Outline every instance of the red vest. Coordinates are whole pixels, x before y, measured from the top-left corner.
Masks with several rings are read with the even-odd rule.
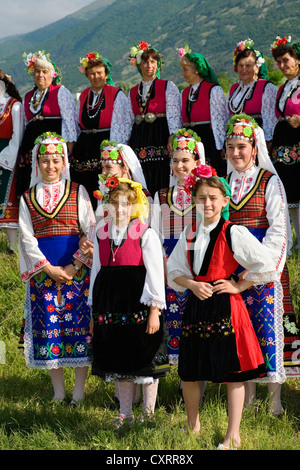
[[[58,92],[61,86],[62,85],[55,85],[51,84],[49,88],[47,93],[48,95],[44,101],[42,108],[42,115],[45,117],[60,117],[61,114],[58,102]],[[31,113],[29,106],[30,100],[35,90],[31,90],[25,95],[24,102],[24,108],[26,117],[28,121],[29,121],[35,117],[35,115]]]
[[[277,94],[275,110],[276,117],[278,118],[281,116],[292,116],[293,114],[300,115],[300,87],[299,85],[297,89],[293,94],[287,101],[284,109],[283,112],[280,111],[278,106],[280,98],[284,88],[284,83],[279,89]]]
[[[37,202],[35,192],[37,187],[35,186],[24,192],[24,197],[30,213],[34,232],[36,238],[40,238],[53,236],[76,235],[80,235],[80,226],[78,214],[78,191],[79,185],[71,182],[67,180],[66,182],[64,195],[59,203],[53,212],[49,214],[42,209]]]
[[[100,113],[99,128],[102,129],[110,128],[111,124],[113,109],[114,101],[116,96],[120,89],[109,84],[105,84],[103,91],[103,95],[105,98],[105,108],[101,109]],[[83,108],[85,104],[88,97],[89,92],[91,91],[91,87],[83,90],[80,96],[80,104],[79,123],[81,128],[83,129],[87,128],[82,124],[82,118]]]
[[[144,265],[142,250],[140,244],[142,235],[148,227],[148,225],[144,224],[143,225],[139,219],[133,219],[128,226],[128,232],[126,237],[119,247],[115,247],[111,246],[110,234],[111,220],[100,229],[98,234],[99,244],[99,254],[101,266],[139,266]],[[112,249],[115,257],[115,261],[112,260]]]
[[[255,184],[251,191],[237,204],[230,200],[229,212],[230,214],[230,221],[237,224],[246,226],[248,228],[269,228],[269,223],[267,217],[265,195],[266,189],[268,182],[273,175],[273,174],[261,168]]]
[[[14,103],[18,102],[18,100],[13,98],[10,98],[7,103],[1,117],[0,122],[0,131],[1,139],[11,139],[13,132],[13,126],[11,113]]]
[[[229,278],[234,271],[238,268],[238,262],[234,258],[226,236],[226,230],[231,221],[224,221],[223,225],[217,237],[209,263],[207,271],[205,275],[194,276],[191,255],[191,244],[195,239],[195,235],[199,222],[194,223],[191,228],[187,237],[187,250],[188,261],[195,280],[198,281],[210,282],[216,280]]]
[[[192,105],[191,114],[190,119],[186,113],[186,105],[188,98],[189,92],[191,87],[185,88],[182,93],[182,119],[183,123],[196,122],[211,121],[210,106],[210,94],[211,90],[216,84],[204,80],[200,83],[200,87],[197,101]]]
[[[149,101],[148,106],[145,112],[148,113],[153,113],[157,114],[166,112],[166,96],[165,98],[166,91],[167,81],[162,79],[156,79],[153,83],[154,89],[154,96]],[[132,108],[134,115],[142,114],[138,104],[137,98],[138,96],[139,84],[131,89],[130,94]]]
[[[240,111],[246,114],[261,114],[262,104],[262,98],[265,87],[268,82],[269,84],[268,80],[262,79],[258,79],[255,85],[254,86],[252,95],[249,100],[245,100],[244,110]],[[231,88],[229,92],[229,97],[231,97],[233,93],[236,89],[238,87],[239,83],[235,83]],[[230,115],[232,113],[229,108]]]

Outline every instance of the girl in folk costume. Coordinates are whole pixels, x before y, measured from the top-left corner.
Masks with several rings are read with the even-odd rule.
[[[96,52],[89,52],[80,62],[80,70],[82,74],[85,74],[90,83],[89,87],[82,91],[77,102],[76,114],[80,129],[80,134],[74,148],[71,160],[71,179],[85,186],[89,194],[94,207],[96,209],[96,201],[93,197],[93,192],[97,184],[97,175],[101,172],[100,145],[103,140],[110,140],[120,142],[127,144],[130,136],[130,123],[128,102],[126,96],[118,87],[114,86],[111,74],[111,64],[107,59]]]
[[[223,90],[219,84],[218,80],[205,57],[201,54],[197,53],[192,53],[188,46],[184,48],[179,49],[180,65],[182,69],[182,75],[189,86],[182,91],[182,119],[184,127],[192,128],[200,137],[205,149],[207,162],[213,166],[220,175],[226,175],[226,163],[223,157],[222,152],[224,144],[226,125],[226,102]]]
[[[270,161],[262,129],[258,127],[256,122],[248,116],[243,114],[232,117],[227,126],[226,153],[228,160],[228,179],[232,192],[230,203],[230,221],[246,226],[262,244],[276,264],[277,278],[274,283],[263,284],[254,286],[242,294],[248,310],[262,350],[267,368],[267,376],[259,380],[268,383],[268,388],[271,395],[271,411],[275,414],[279,414],[282,409],[280,397],[281,384],[286,380],[286,373],[283,360],[284,332],[283,327],[283,313],[288,318],[287,325],[295,317],[289,291],[289,277],[286,262],[286,257],[292,245],[292,239],[285,193],[283,185]],[[255,383],[247,383],[246,403],[248,404],[255,399]],[[290,357],[291,345],[287,339],[285,355]],[[286,336],[291,338],[291,334],[286,331]],[[282,306],[282,286],[284,293]]]
[[[158,190],[168,186],[169,179],[170,157],[168,147],[168,139],[182,126],[181,119],[181,107],[179,90],[172,81],[160,79],[160,75],[162,63],[162,55],[147,42],[141,41],[138,46],[133,46],[130,50],[130,63],[135,66],[142,77],[142,81],[130,90],[128,97],[131,120],[131,135],[129,144],[140,160],[150,194],[153,198]]]
[[[192,130],[180,129],[174,134],[172,143],[173,149],[170,184],[170,187],[159,190],[155,195],[151,223],[151,227],[155,230],[159,237],[163,246],[165,263],[172,252],[184,228],[196,220],[196,207],[192,200],[191,195],[186,192],[184,186],[184,179],[197,165],[205,163],[205,157],[204,148],[199,137]],[[173,365],[178,365],[179,343],[181,319],[185,308],[188,296],[188,291],[182,292],[176,292],[166,284],[166,309],[164,313],[169,361]]]
[[[225,179],[217,177],[215,170],[206,165],[199,165],[186,180],[187,190],[191,190],[201,220],[186,227],[168,260],[168,279],[171,286],[178,291],[189,289],[191,293],[183,316],[180,343],[178,371],[182,381],[183,395],[187,413],[188,428],[196,434],[200,432],[199,412],[200,382],[208,380],[219,383],[227,383],[228,399],[228,426],[226,436],[218,448],[222,450],[239,447],[241,442],[239,430],[244,400],[244,380],[259,377],[265,374],[264,360],[246,308],[240,293],[249,286],[258,282],[272,281],[276,276],[275,266],[267,251],[245,227],[234,225],[228,222],[228,204],[230,196],[230,189]],[[239,280],[232,274],[240,263],[249,271],[245,279]]]
[[[147,188],[147,186],[140,162],[131,148],[127,145],[108,140],[104,140],[101,144],[101,162],[102,174],[104,177],[111,176],[126,178],[141,184],[144,192],[147,197],[149,203],[149,207],[151,207],[153,200]],[[102,197],[100,191],[94,191],[93,195],[97,198],[100,197],[98,206],[95,213],[97,222],[100,222],[104,217],[104,207],[101,201]],[[150,218],[150,210],[149,212],[149,220]],[[101,175],[98,176],[101,180]],[[107,210],[106,213],[108,215]]]
[[[254,49],[254,42],[250,38],[239,42],[234,52],[233,63],[234,61],[234,71],[238,73],[239,81],[232,86],[227,97],[228,117],[227,122],[233,113],[234,115],[244,113],[253,117],[264,130],[265,138],[270,148],[271,145],[275,126],[277,122],[277,118],[275,114],[275,107],[277,87],[268,80],[268,72],[263,55],[260,51]]]
[[[120,412],[116,420],[116,424],[121,424],[125,418],[132,419],[132,407],[135,383],[143,383],[144,412],[148,416],[153,414],[157,395],[158,378],[165,375],[168,368],[165,355],[160,350],[163,340],[163,319],[159,311],[165,307],[163,260],[160,242],[155,232],[144,223],[148,210],[148,202],[140,184],[124,178],[109,177],[102,182],[101,189],[104,201],[109,203],[108,207],[112,217],[106,224],[97,231],[94,246],[90,301],[92,305],[94,327],[93,336],[93,362],[92,373],[108,381],[118,381],[120,405]],[[115,294],[117,285],[118,295]]]
[[[31,173],[31,167],[32,151],[36,138],[43,133],[48,131],[57,133],[63,137],[67,144],[68,151],[71,152],[74,144],[77,139],[78,131],[76,120],[74,99],[70,91],[65,88],[61,83],[61,73],[56,65],[44,51],[40,51],[23,55],[27,73],[33,76],[34,82],[34,88],[24,95],[23,105],[25,120],[25,130],[22,142],[20,159],[18,163],[17,180],[17,191],[19,196],[29,188]]]
[[[18,153],[22,138],[24,129],[24,125],[21,98],[15,86],[10,77],[0,70],[0,166],[1,170],[0,179],[0,228],[4,229],[8,239],[9,245],[9,252],[13,253],[17,246],[18,210],[18,200],[16,190],[16,171],[15,171]]]
[[[66,142],[59,136],[50,132],[44,134],[37,139],[33,152],[31,188],[24,193],[20,201],[19,225],[20,229],[20,266],[22,279],[26,284],[24,343],[24,350],[26,362],[29,368],[48,369],[53,383],[54,391],[54,400],[61,402],[65,397],[63,367],[75,367],[75,384],[73,392],[73,405],[83,399],[85,379],[90,361],[90,351],[88,343],[90,322],[90,309],[87,303],[89,289],[90,269],[93,261],[85,257],[78,248],[80,236],[83,232],[89,240],[93,240],[95,232],[95,220],[90,201],[85,188],[70,181]]]
[[[271,51],[275,61],[276,67],[278,67],[287,79],[283,85],[279,87],[276,99],[276,103],[275,110],[278,121],[275,128],[271,155],[272,161],[284,185],[286,191],[289,207],[289,211],[297,238],[296,248],[300,249],[300,210],[299,206],[300,194],[299,180],[300,176],[300,77],[300,43],[292,43],[290,37],[285,37],[281,38],[278,36],[272,45]]]

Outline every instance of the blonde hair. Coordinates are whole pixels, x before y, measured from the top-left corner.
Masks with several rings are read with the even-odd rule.
[[[111,190],[109,197],[109,202],[114,201],[120,197],[121,196],[126,196],[128,203],[132,205],[136,203],[137,201],[137,194],[135,190],[131,187],[129,183],[121,182],[120,182],[117,187]]]

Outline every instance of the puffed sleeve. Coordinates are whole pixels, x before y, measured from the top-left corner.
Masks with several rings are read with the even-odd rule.
[[[94,212],[90,200],[89,196],[84,186],[79,185],[78,204],[78,210],[80,226],[82,231],[87,237],[87,241],[94,242],[96,223]],[[74,255],[74,257],[81,261],[86,265],[91,268],[92,266],[92,259],[88,258],[78,249]]]
[[[8,145],[0,152],[0,166],[5,169],[12,171],[14,169],[16,162],[19,149],[21,144],[24,131],[24,119],[23,108],[21,102],[15,102],[12,108],[11,112],[13,128],[13,133]]]
[[[140,301],[141,303],[149,306],[153,305],[163,309],[166,307],[165,294],[165,289],[164,272],[162,251],[159,239],[155,232],[150,228],[142,235],[141,244],[144,263],[146,270],[146,274],[143,292]]]
[[[76,142],[79,134],[78,121],[77,123],[75,102],[73,97],[70,91],[63,86],[60,86],[58,93],[58,102],[62,118],[62,137],[68,142]]]
[[[111,124],[110,136],[110,140],[115,141],[119,143],[127,144],[129,140],[131,134],[132,122],[130,115],[129,108],[129,104],[127,98],[124,93],[120,90],[117,95],[114,102]]]
[[[274,130],[277,123],[277,118],[275,112],[276,105],[277,87],[271,83],[267,83],[262,97],[262,107],[261,111],[262,117],[262,125],[264,132],[266,141],[272,141],[273,137]]]
[[[172,134],[182,127],[181,110],[181,96],[179,91],[176,85],[172,81],[168,81],[166,91],[166,115],[170,134]]]
[[[100,258],[99,253],[99,245],[97,236],[95,235],[93,243],[93,259],[91,272],[90,277],[90,282],[89,291],[88,302],[87,300],[88,305],[92,306],[92,300],[93,286],[97,275],[101,268]]]
[[[41,271],[45,265],[50,263],[38,247],[38,241],[35,236],[29,211],[23,196],[20,198],[19,213],[19,258],[21,277],[22,281],[24,282],[30,279],[34,275]]]
[[[226,106],[226,101],[223,90],[220,86],[214,86],[211,91],[210,98],[210,104],[211,124],[217,150],[222,150],[224,144],[226,132],[227,115]]]
[[[186,236],[187,228],[185,228],[175,246],[171,254],[168,259],[167,263],[168,277],[168,285],[174,290],[178,292],[184,292],[186,289],[182,286],[175,283],[174,279],[180,276],[184,276],[190,279],[194,279],[188,262],[187,255],[187,247]]]

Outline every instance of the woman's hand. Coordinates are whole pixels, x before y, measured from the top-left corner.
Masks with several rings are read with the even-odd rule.
[[[213,284],[213,292],[219,294],[223,293],[236,294],[240,292],[239,287],[239,283],[234,281],[235,280],[230,280],[220,279],[222,280],[215,281]]]
[[[191,286],[190,288],[196,297],[197,297],[201,300],[205,300],[209,298],[213,295],[213,288],[211,284],[209,283],[198,281],[194,281]]]
[[[43,271],[51,278],[56,282],[60,284],[62,284],[68,281],[72,280],[73,276],[68,274],[64,269],[63,267],[59,266],[54,266],[50,264],[48,264],[43,267]]]
[[[290,125],[294,128],[298,128],[300,125],[300,116],[295,114],[291,116],[288,121]]]
[[[146,332],[148,334],[152,334],[156,333],[159,329],[160,328],[159,313],[159,308],[151,305],[148,319],[147,323]]]
[[[80,250],[83,254],[85,256],[88,258],[93,258],[93,243],[88,240],[87,239],[86,235],[83,235],[80,239],[79,244],[79,248]]]

